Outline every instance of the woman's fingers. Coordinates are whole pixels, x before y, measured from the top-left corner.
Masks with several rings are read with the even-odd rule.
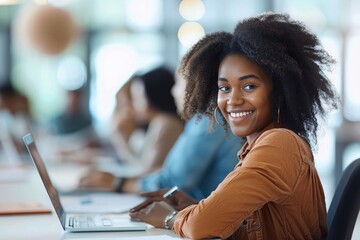
[[[144,213],[140,211],[135,211],[137,212],[130,212],[130,216],[132,219],[136,219],[136,221],[139,221],[148,222],[148,216]]]
[[[146,222],[152,224],[154,216],[152,216],[152,211],[155,205],[155,204],[153,201],[152,203],[147,205],[147,206],[142,208],[138,211],[133,211],[135,212],[130,211],[130,217],[138,220]]]
[[[148,199],[138,205],[130,209],[130,212],[136,212],[140,211],[140,210],[145,208],[152,203],[153,203],[153,200],[152,199]]]
[[[148,206],[143,208],[138,211],[134,212],[130,212],[130,218],[135,219],[146,222],[154,226],[154,227],[158,227],[163,228],[164,226],[164,220],[167,215],[173,211],[175,210],[165,202],[154,202],[149,205]]]

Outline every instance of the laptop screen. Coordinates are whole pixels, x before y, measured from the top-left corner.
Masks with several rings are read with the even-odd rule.
[[[51,181],[47,171],[45,165],[40,156],[37,148],[34,141],[32,134],[29,133],[23,137],[23,140],[32,159],[38,171],[44,185],[50,198],[56,212],[64,228],[64,210],[61,204],[59,196],[56,190]]]

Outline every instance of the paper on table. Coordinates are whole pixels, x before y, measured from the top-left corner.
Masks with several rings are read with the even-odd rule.
[[[80,196],[61,196],[61,201],[64,207],[67,212],[107,213],[120,213],[129,211],[133,207],[139,204],[145,200],[145,198],[132,194],[106,193],[93,193]]]

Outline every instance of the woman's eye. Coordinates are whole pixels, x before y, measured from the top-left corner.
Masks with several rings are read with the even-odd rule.
[[[225,86],[219,86],[218,89],[220,91],[228,91],[229,89],[229,87]]]
[[[248,91],[254,90],[256,87],[255,85],[249,84],[247,86],[246,84],[243,88],[243,90]]]

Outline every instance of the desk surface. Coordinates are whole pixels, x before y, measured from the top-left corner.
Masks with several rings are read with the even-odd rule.
[[[13,240],[34,239],[41,240],[74,239],[97,239],[101,238],[112,239],[127,239],[134,237],[159,236],[155,238],[161,240],[161,236],[165,235],[170,237],[177,238],[175,234],[171,231],[163,229],[157,229],[150,226],[147,231],[125,232],[105,232],[83,233],[72,233],[64,232],[51,204],[48,196],[39,176],[31,164],[29,165],[24,178],[6,182],[0,180],[0,203],[13,202],[38,202],[53,210],[51,214],[28,215],[6,216],[0,216],[0,239]]]

